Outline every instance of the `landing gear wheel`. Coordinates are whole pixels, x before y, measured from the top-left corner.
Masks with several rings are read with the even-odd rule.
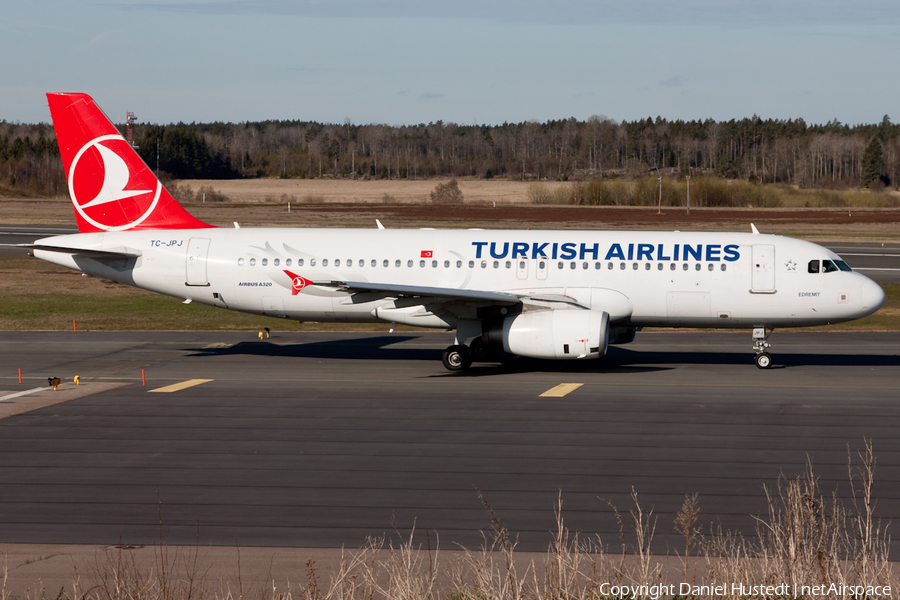
[[[765,352],[763,352],[756,355],[754,360],[757,367],[761,369],[767,369],[771,367],[773,362],[771,355]]]
[[[471,366],[472,358],[470,351],[466,346],[460,345],[454,345],[447,348],[444,352],[442,358],[442,363],[447,370],[452,371],[466,370]]]
[[[481,361],[490,360],[494,353],[492,348],[484,342],[483,338],[479,336],[473,339],[469,346],[469,349],[473,360]]]

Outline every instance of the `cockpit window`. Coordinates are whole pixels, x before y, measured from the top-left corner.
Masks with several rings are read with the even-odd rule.
[[[826,273],[835,272],[840,269],[835,265],[833,261],[829,260],[823,260],[822,263],[823,272]]]
[[[815,274],[819,273],[820,269],[820,260],[810,260],[808,266],[808,273]]]
[[[852,271],[851,267],[845,262],[841,260],[834,261],[841,271],[849,272]]]

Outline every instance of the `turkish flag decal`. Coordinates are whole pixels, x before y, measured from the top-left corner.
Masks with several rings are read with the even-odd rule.
[[[432,258],[433,256],[433,251],[429,250],[422,250],[421,253],[420,257],[423,258]]]

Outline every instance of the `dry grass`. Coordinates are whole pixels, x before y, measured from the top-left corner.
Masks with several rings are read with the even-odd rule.
[[[776,485],[765,489],[766,505],[751,535],[714,528],[704,536],[695,525],[700,505],[697,496],[688,497],[675,530],[688,533],[687,553],[683,557],[684,571],[669,569],[668,557],[654,556],[650,550],[658,522],[633,493],[628,519],[613,507],[619,526],[619,540],[612,545],[568,531],[564,521],[562,495],[555,508],[556,526],[543,559],[519,560],[514,539],[485,498],[481,497],[492,528],[481,548],[457,552],[445,560],[437,542],[424,548],[414,542],[415,529],[395,544],[382,538],[370,538],[360,550],[342,553],[335,569],[323,574],[311,559],[294,579],[277,583],[271,577],[248,585],[242,580],[239,556],[236,574],[228,580],[209,581],[209,567],[200,548],[169,549],[163,544],[156,548],[153,560],[141,564],[121,549],[100,555],[87,573],[74,572],[70,586],[57,597],[84,600],[172,600],[257,598],[261,600],[430,600],[444,598],[455,600],[538,600],[614,598],[732,598],[745,597],[839,599],[886,597],[870,588],[900,585],[889,561],[890,536],[874,514],[875,455],[869,439],[861,452],[848,454],[848,476],[852,493],[849,503],[840,500],[834,492],[822,491],[812,466],[795,478],[780,477]],[[787,586],[786,593],[732,593],[731,584]],[[700,587],[726,585],[725,591]],[[695,568],[688,571],[688,558],[694,560]],[[1,599],[9,598],[4,582]],[[626,591],[617,595],[611,585]]]

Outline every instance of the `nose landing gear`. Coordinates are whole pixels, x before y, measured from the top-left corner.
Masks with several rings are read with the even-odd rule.
[[[754,360],[757,367],[761,369],[767,369],[771,367],[773,363],[772,357],[766,350],[772,346],[767,340],[769,333],[766,332],[766,328],[754,328],[752,334],[752,338],[755,342],[753,347],[756,352]]]

